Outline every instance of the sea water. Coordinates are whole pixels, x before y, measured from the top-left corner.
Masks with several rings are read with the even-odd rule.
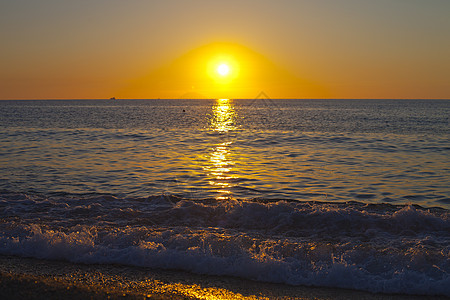
[[[109,263],[184,270],[203,274],[230,275],[261,281],[292,284],[349,288],[378,292],[450,296],[450,100],[278,100],[265,98],[242,100],[221,99],[207,100],[116,100],[0,101],[0,254],[4,254],[87,263]]]

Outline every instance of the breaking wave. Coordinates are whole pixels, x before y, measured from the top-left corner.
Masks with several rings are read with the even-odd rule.
[[[257,199],[199,200],[167,195],[152,196],[147,198],[126,198],[107,195],[76,196],[72,195],[59,195],[44,197],[3,191],[0,195],[0,254],[49,259],[59,259],[90,264],[120,264],[146,267],[183,270],[203,274],[236,276],[265,282],[346,288],[375,292],[450,296],[450,216],[448,210],[410,205],[366,204],[358,202],[336,203]]]

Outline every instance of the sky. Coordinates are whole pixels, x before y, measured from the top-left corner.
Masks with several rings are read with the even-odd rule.
[[[254,98],[262,91],[272,98],[450,98],[450,0],[300,0],[260,1],[140,0],[13,0],[0,0],[0,99],[101,99],[113,97],[120,98],[182,98],[197,97]],[[231,70],[223,79],[216,71],[219,64],[227,64]]]

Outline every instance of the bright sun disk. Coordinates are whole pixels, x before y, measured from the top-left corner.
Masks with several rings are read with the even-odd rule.
[[[217,68],[217,72],[222,76],[225,76],[229,74],[230,70],[230,68],[227,64],[223,63],[224,64],[220,64]]]

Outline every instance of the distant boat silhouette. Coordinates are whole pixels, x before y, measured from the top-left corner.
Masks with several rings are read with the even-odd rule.
[[[111,97],[110,100],[116,100],[116,98],[115,97]]]

